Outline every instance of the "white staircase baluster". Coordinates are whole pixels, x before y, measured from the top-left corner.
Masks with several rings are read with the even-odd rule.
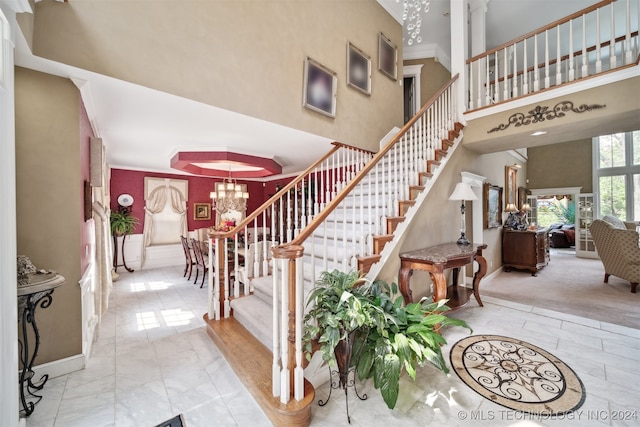
[[[522,91],[522,95],[524,95],[528,94],[529,89],[528,76],[527,47],[527,40],[523,40],[523,64]]]
[[[511,98],[519,97],[518,96],[519,91],[518,88],[518,78],[517,55],[517,44],[515,44],[511,47],[513,47],[513,78],[512,89]]]
[[[584,78],[588,76],[588,56],[586,42],[586,14],[582,14],[582,60],[581,77]]]
[[[304,398],[304,371],[302,365],[302,356],[303,358],[302,345],[303,327],[304,309],[303,302],[304,296],[302,291],[304,287],[303,282],[304,281],[303,272],[302,258],[296,258],[296,299],[295,304],[296,310],[294,324],[295,322],[295,353],[296,365],[294,373],[294,397],[298,402]]]
[[[601,37],[600,28],[600,9],[596,9],[596,56],[595,73],[599,73],[602,71],[601,50],[601,42],[600,35]]]
[[[556,55],[556,77],[555,86],[562,84],[562,64],[561,41],[560,30],[561,28],[559,24],[556,28],[556,50],[557,48]]]
[[[569,58],[568,60],[569,64],[568,81],[573,81],[575,78],[574,61],[574,57],[573,50],[574,52],[573,37],[573,20],[569,20]]]
[[[545,52],[545,89],[550,87],[550,76],[549,55],[549,31],[545,29],[545,48],[544,46]]]
[[[281,346],[281,362],[282,364],[280,384],[280,401],[284,404],[288,403],[290,396],[290,376],[288,364],[289,357],[288,354],[288,344],[287,340],[288,334],[288,312],[289,296],[288,289],[289,267],[289,261],[286,259],[282,261],[282,276],[283,280],[281,280],[280,297],[281,302],[280,311],[280,321],[281,329],[280,336],[282,337]]]
[[[272,304],[272,333],[273,337],[272,342],[272,392],[274,397],[279,397],[281,392],[280,383],[281,374],[280,373],[282,366],[281,366],[279,357],[280,353],[280,341],[279,312],[278,294],[279,296],[278,288],[280,283],[282,282],[280,275],[283,260],[274,258],[273,278],[272,289],[273,287]]]
[[[626,13],[625,44],[624,42],[625,48],[625,59],[624,63],[629,64],[633,62],[633,58],[631,46],[631,26],[630,21],[631,17],[630,4],[630,0],[626,0]]]
[[[611,3],[610,24],[610,43],[609,48],[610,70],[616,69],[617,59],[615,49],[615,19],[614,14],[615,16],[614,4],[616,3]]]

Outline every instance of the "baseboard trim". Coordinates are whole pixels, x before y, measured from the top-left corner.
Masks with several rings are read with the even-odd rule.
[[[44,375],[48,375],[50,379],[53,378],[68,374],[85,368],[86,364],[86,359],[84,355],[78,354],[79,355],[72,356],[54,361],[35,366],[33,369],[37,378],[39,378]]]

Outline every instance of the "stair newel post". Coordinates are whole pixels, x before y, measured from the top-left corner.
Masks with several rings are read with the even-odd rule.
[[[272,248],[274,257],[282,267],[281,282],[279,286],[281,293],[280,319],[281,323],[281,339],[280,344],[282,369],[280,373],[280,403],[287,403],[292,395],[297,400],[301,400],[304,396],[304,374],[302,364],[302,340],[304,311],[302,302],[303,296],[303,278],[302,265],[303,247],[296,245],[283,245]],[[274,349],[278,343],[274,342]]]

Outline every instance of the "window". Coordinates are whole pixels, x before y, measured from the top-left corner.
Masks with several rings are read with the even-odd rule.
[[[593,138],[594,168],[594,187],[597,199],[597,215],[601,217],[608,214],[616,216],[623,220],[636,221],[640,220],[640,129],[632,132],[618,133]]]

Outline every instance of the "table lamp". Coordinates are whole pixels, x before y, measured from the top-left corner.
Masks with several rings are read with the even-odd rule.
[[[449,200],[461,200],[461,207],[460,205],[461,212],[461,235],[456,243],[460,245],[469,245],[470,241],[466,238],[465,207],[465,201],[470,200],[478,200],[478,199],[471,188],[467,183],[463,182],[459,182],[456,186],[453,192],[449,198]]]

